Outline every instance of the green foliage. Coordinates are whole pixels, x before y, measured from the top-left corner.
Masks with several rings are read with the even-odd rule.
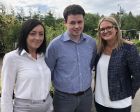
[[[7,19],[5,15],[0,15],[0,35],[1,39],[0,37],[1,41],[3,38],[4,33],[5,35],[6,30],[8,27],[8,23]]]
[[[140,40],[135,39],[131,41],[134,42],[134,43],[137,47],[140,53]]]
[[[85,16],[85,21],[84,32],[85,32],[90,35],[94,37],[96,36],[97,31],[96,31],[98,23],[100,17],[97,13],[96,15],[94,14],[87,13]]]
[[[2,26],[4,26],[2,30],[3,30],[3,33],[1,34],[2,36],[2,41],[1,39],[3,46],[4,44],[4,52],[6,52],[10,51],[16,47],[14,45],[17,40],[18,36],[19,28],[20,30],[21,23],[17,20],[16,19],[14,16],[10,15],[6,15],[5,17],[4,15],[5,20],[5,24]]]
[[[135,18],[131,12],[128,14],[124,14],[122,17],[122,29],[128,30],[131,29],[136,29],[137,26],[136,17]]]
[[[134,42],[135,45],[139,47],[140,47],[140,40],[135,39],[131,41]]]
[[[46,38],[48,44],[52,39],[61,34],[65,31],[65,27],[64,27],[63,23],[59,23],[55,25],[55,27],[50,26],[52,27],[46,26],[46,32],[47,38],[46,36],[47,40]]]
[[[1,78],[0,80],[0,98],[1,96]]]
[[[140,47],[140,42],[139,40],[136,44],[136,46]]]
[[[48,43],[54,38],[64,32],[66,29],[63,22],[64,22],[63,18],[58,18],[54,17],[54,15],[51,11],[49,12],[45,15],[41,15],[40,12],[35,13],[31,11],[29,12],[30,14],[29,16],[25,17],[24,10],[22,7],[16,15],[13,9],[11,10],[11,14],[7,14],[5,9],[3,8],[0,14],[0,53],[3,52],[5,53],[15,48],[15,44],[17,41],[18,37],[18,33],[20,29],[20,27],[23,21],[31,18],[35,18],[41,20],[45,26],[46,30],[46,34],[47,42]],[[121,28],[122,30],[135,29],[138,31],[140,31],[140,15],[136,16],[132,16],[134,15],[130,12],[129,14],[125,13],[124,14],[120,16],[119,13],[115,14],[112,14],[117,20],[120,24],[121,22]],[[96,37],[97,30],[97,26],[100,18],[104,16],[104,15],[95,14],[87,13],[85,16],[85,23],[84,32],[92,36],[92,37]],[[135,37],[136,35],[136,33],[135,32],[131,32],[131,37]],[[139,43],[135,45],[138,45],[139,47]]]
[[[50,92],[51,96],[55,95],[54,94],[54,88],[53,83],[51,83]]]
[[[45,16],[44,21],[45,24],[50,27],[55,27],[56,21],[55,16],[54,18],[52,12],[49,12],[48,15]]]
[[[136,16],[136,28],[139,32],[140,30],[140,15]]]
[[[4,47],[5,47],[2,40],[1,42],[0,40],[0,55],[4,53]]]

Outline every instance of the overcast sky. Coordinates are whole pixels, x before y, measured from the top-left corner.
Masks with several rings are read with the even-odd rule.
[[[58,17],[62,17],[62,14],[65,7],[70,4],[78,4],[82,6],[85,10],[86,13],[94,13],[92,14],[99,13],[101,15],[108,15],[112,13],[117,13],[119,11],[120,7],[127,13],[131,11],[134,15],[140,15],[140,0],[0,0],[0,2],[4,4],[6,6],[6,10],[7,9],[13,8],[14,9],[18,12],[21,7],[23,8],[27,16],[30,8],[33,12],[35,9],[35,11],[39,10],[41,14],[43,14],[51,10],[54,14],[54,15]]]

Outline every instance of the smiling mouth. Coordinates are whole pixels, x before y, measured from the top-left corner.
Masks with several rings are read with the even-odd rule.
[[[108,31],[107,33],[103,33],[103,36],[107,36],[106,35],[110,36],[111,35]]]
[[[80,30],[74,30],[74,32],[80,32]]]

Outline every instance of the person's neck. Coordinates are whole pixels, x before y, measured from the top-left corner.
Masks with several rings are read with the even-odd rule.
[[[29,54],[31,54],[31,56],[35,59],[37,59],[37,55],[36,50],[29,50]]]
[[[75,42],[78,43],[80,41],[81,35],[76,36],[72,35],[69,33],[70,39]]]
[[[111,55],[113,50],[114,49],[116,45],[115,41],[108,41],[106,46],[103,52],[108,55]]]
[[[112,41],[107,41],[107,43],[106,47],[108,47],[112,49],[114,49],[116,44],[115,41],[116,40],[110,40]]]
[[[77,43],[80,41],[80,37],[71,37],[71,40]]]

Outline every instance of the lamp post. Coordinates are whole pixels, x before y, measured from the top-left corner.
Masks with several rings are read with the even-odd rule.
[[[124,13],[124,11],[120,5],[121,4],[118,4],[119,8],[119,13],[118,11],[119,17],[119,25],[121,29],[122,16]]]

